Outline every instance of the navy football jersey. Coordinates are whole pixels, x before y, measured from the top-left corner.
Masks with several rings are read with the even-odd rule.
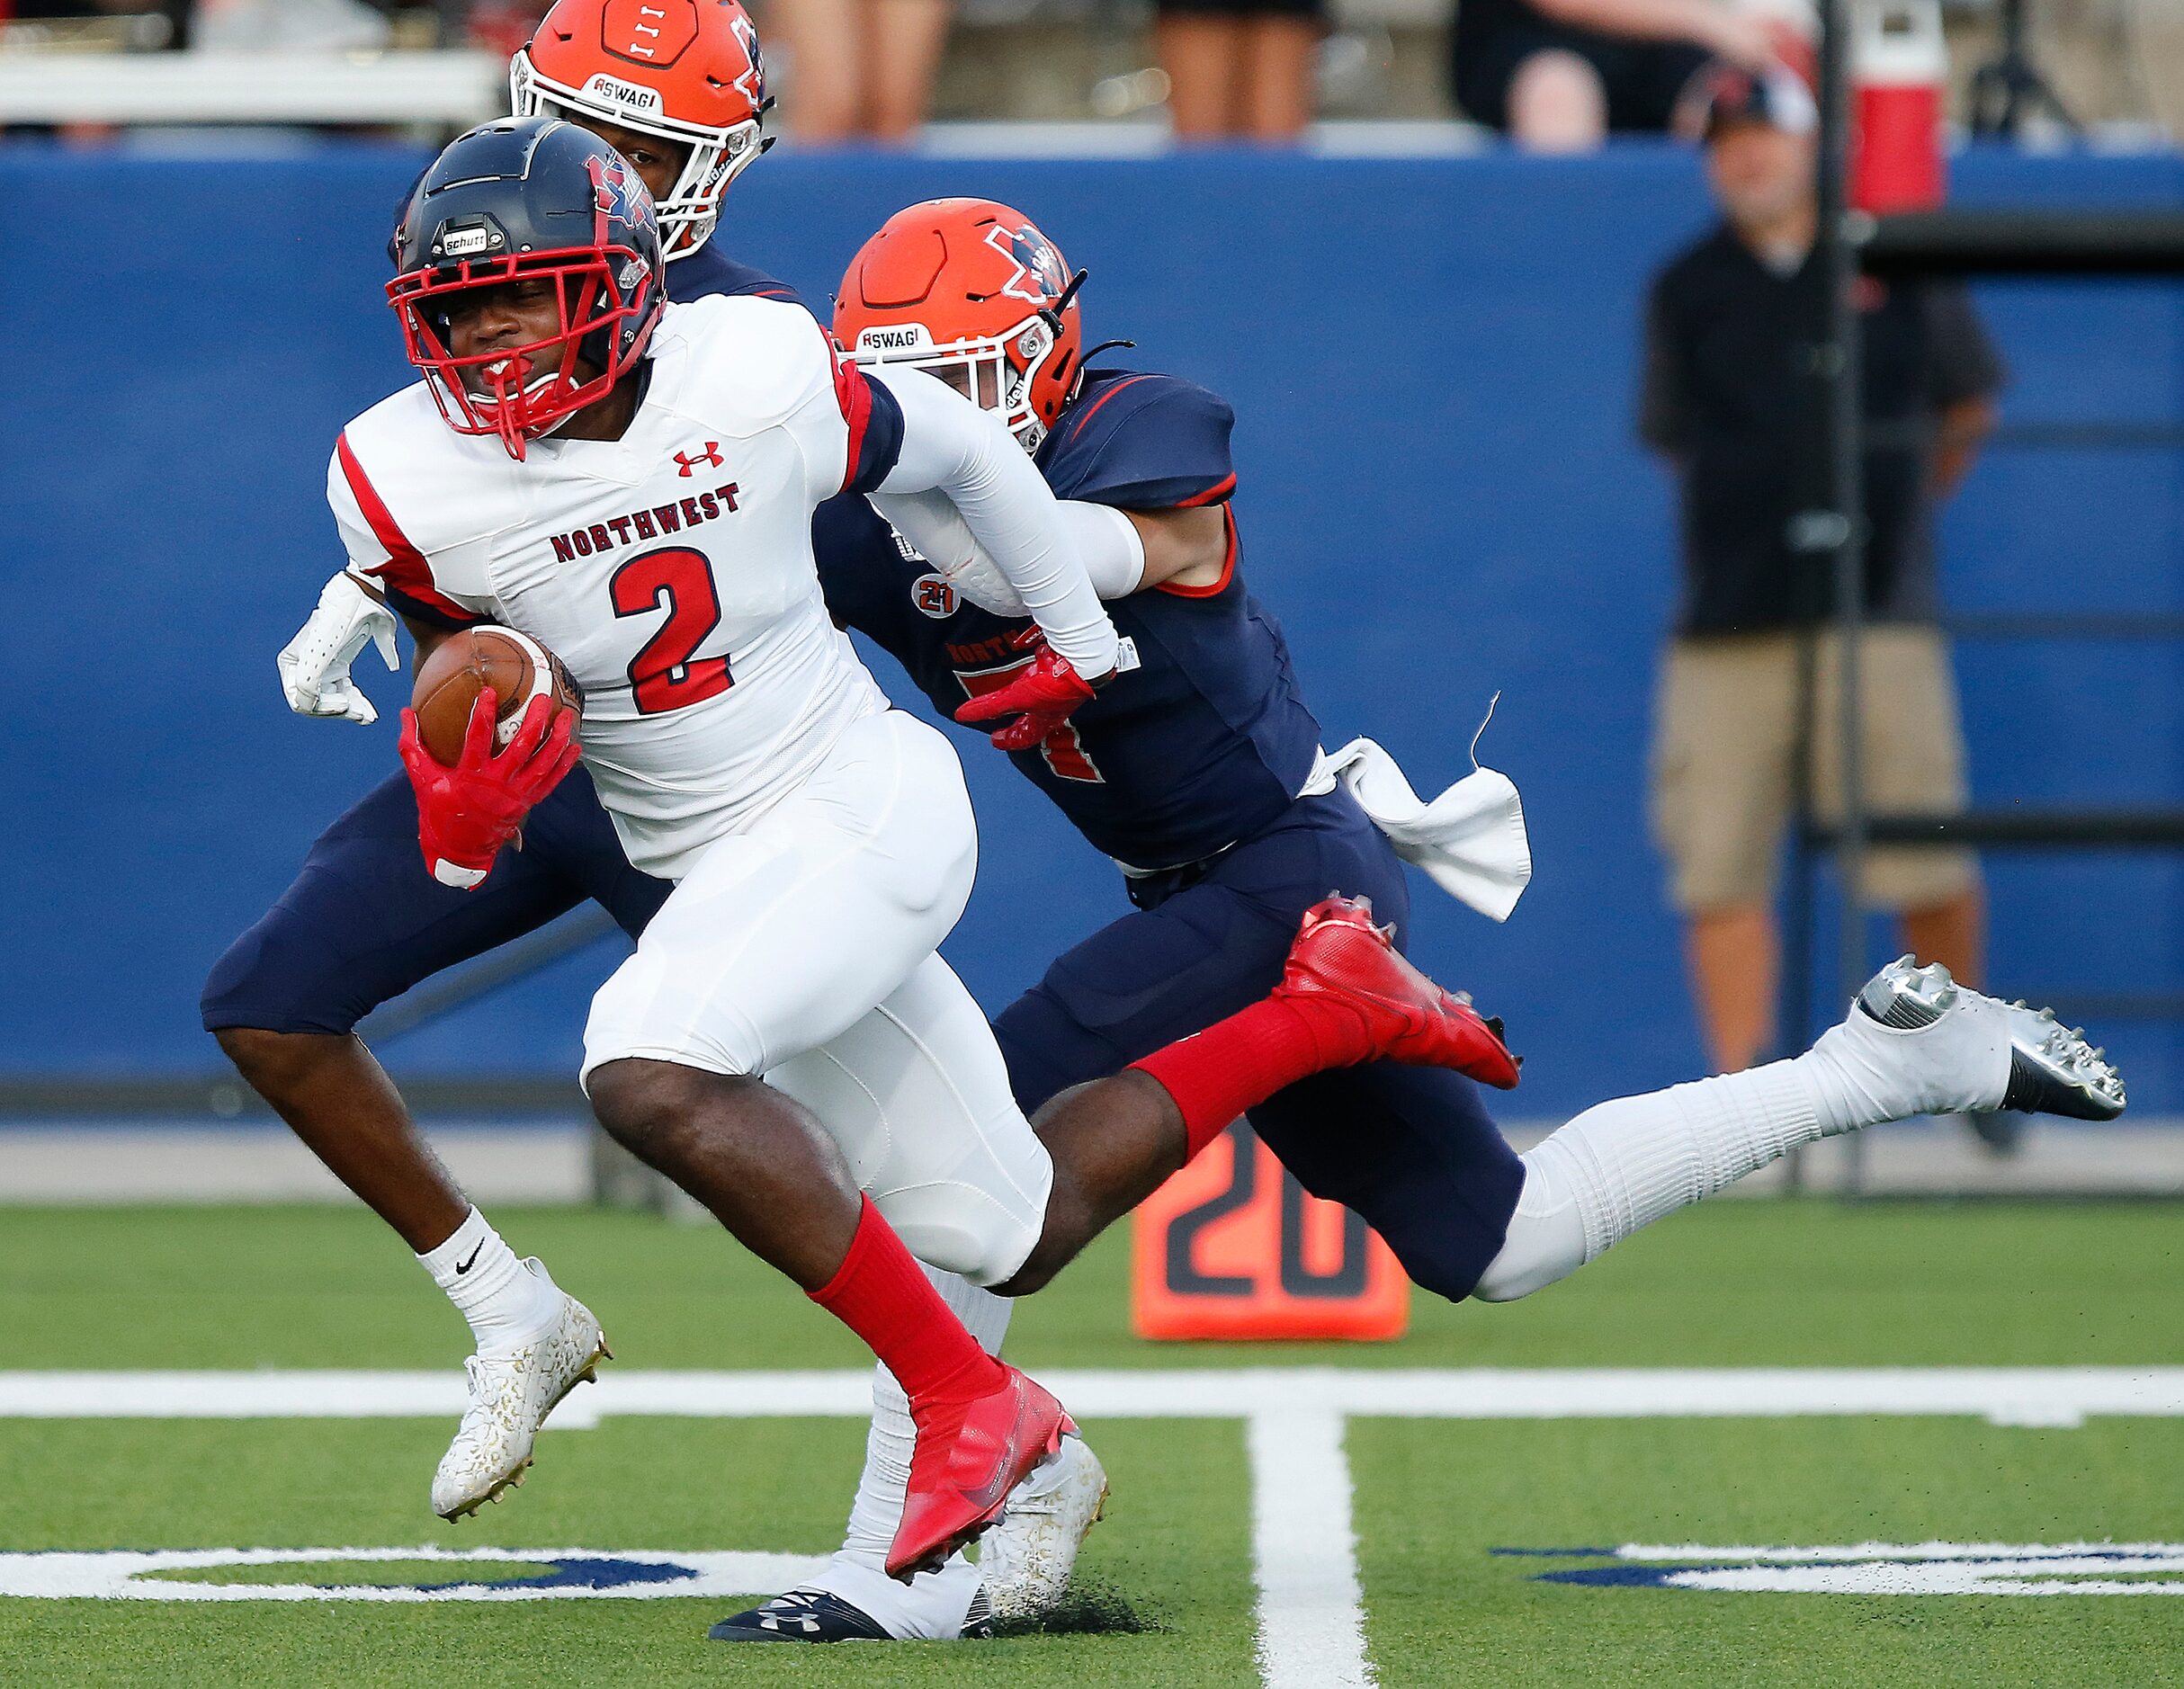
[[[801,305],[804,302],[790,286],[729,256],[716,243],[709,242],[695,252],[667,264],[667,294],[671,300],[685,302],[705,295],[753,296],[774,299]]]
[[[1236,483],[1228,443],[1234,416],[1219,397],[1171,375],[1094,371],[1043,444],[1036,462],[1058,497],[1148,511],[1221,503],[1228,518],[1228,559],[1220,581],[1199,588],[1155,587],[1107,605],[1121,635],[1134,644],[1139,666],[1121,674],[1039,748],[1011,757],[1102,853],[1139,868],[1161,869],[1195,862],[1262,829],[1284,811],[1310,774],[1320,741],[1319,726],[1302,702],[1281,628],[1247,593],[1237,567],[1237,527],[1224,506]],[[1030,661],[1039,636],[1033,621],[990,613],[966,600],[905,546],[864,499],[837,498],[820,507],[813,525],[820,579],[834,616],[890,651],[943,714],[1004,682]]]

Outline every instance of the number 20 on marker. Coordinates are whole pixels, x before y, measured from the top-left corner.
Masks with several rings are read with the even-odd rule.
[[[1410,1283],[1389,1247],[1353,1211],[1309,1195],[1240,1120],[1213,1146],[1165,1184],[1133,1217],[1132,1326],[1140,1336],[1169,1340],[1392,1339],[1408,1327]]]

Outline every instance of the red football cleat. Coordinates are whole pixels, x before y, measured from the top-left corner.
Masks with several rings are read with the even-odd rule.
[[[1331,896],[1306,912],[1274,997],[1333,999],[1357,1012],[1374,1048],[1369,1058],[1448,1068],[1498,1088],[1512,1088],[1518,1083],[1520,1060],[1507,1050],[1499,1020],[1482,1017],[1465,1000],[1442,988],[1394,950],[1392,933],[1374,925],[1369,899]]]
[[[887,1573],[907,1583],[917,1571],[935,1568],[999,1520],[1009,1493],[1077,1427],[1052,1394],[1013,1366],[1002,1363],[1006,1378],[998,1390],[968,1402],[910,1403],[917,1433],[904,1513],[887,1559]]]

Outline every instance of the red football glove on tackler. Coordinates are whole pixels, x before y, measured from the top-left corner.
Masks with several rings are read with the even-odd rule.
[[[578,759],[578,747],[573,737],[574,710],[558,710],[551,697],[534,697],[506,749],[493,754],[497,700],[490,687],[480,690],[470,712],[461,757],[452,768],[439,762],[421,743],[415,710],[403,710],[399,753],[417,799],[420,844],[428,870],[439,882],[468,890],[484,880],[500,847],[517,837],[524,818],[559,783]]]
[[[954,710],[954,719],[964,725],[983,725],[1004,717],[1016,718],[989,731],[990,743],[1007,752],[1032,750],[1069,720],[1073,712],[1096,695],[1096,686],[1084,679],[1066,658],[1043,645],[1033,662],[1002,686],[971,700]]]

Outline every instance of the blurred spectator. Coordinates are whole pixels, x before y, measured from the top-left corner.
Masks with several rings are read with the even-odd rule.
[[[0,0],[0,23],[88,20],[112,20],[139,26],[129,28],[120,42],[135,50],[184,47],[193,0]]]
[[[773,0],[761,19],[769,43],[781,42],[788,60],[785,105],[789,126],[800,141],[823,143],[870,140],[897,142],[909,139],[926,119],[934,77],[949,28],[950,0]]]
[[[192,45],[214,51],[305,50],[338,51],[383,47],[389,31],[386,17],[362,0],[197,0],[192,30]]]
[[[509,57],[528,42],[536,25],[548,8],[549,0],[440,0],[441,38],[445,44],[466,44],[500,58]]]
[[[1813,809],[1825,816],[1839,805],[1838,644],[1823,628],[1831,598],[1831,557],[1792,543],[1796,514],[1820,505],[1817,396],[1806,371],[1824,299],[1822,265],[1814,262],[1816,113],[1803,84],[1786,71],[1759,78],[1721,70],[1702,109],[1709,178],[1726,220],[1670,263],[1654,282],[1647,322],[1641,435],[1672,464],[1680,483],[1685,594],[1659,692],[1652,795],[1655,832],[1673,867],[1673,901],[1686,917],[1688,960],[1715,1069],[1736,1071],[1764,1057],[1773,1041],[1778,948],[1773,909],[1774,866],[1808,742]],[[1859,644],[1864,798],[1875,812],[1950,812],[1965,800],[1965,757],[1947,649],[1938,630],[1932,505],[1958,484],[1992,425],[2003,371],[1965,294],[1957,285],[1865,282],[1860,299],[1865,348],[1866,633]],[[1968,853],[1876,849],[1866,854],[1866,898],[1901,915],[1906,947],[1975,984],[1980,980],[1984,923],[1976,865]]]
[[[1278,143],[1295,139],[1312,120],[1318,42],[1322,32],[1324,0],[1157,0],[1157,35],[1160,62],[1169,79],[1169,108],[1177,137],[1192,141],[1238,139]]]
[[[1610,131],[1666,131],[1683,92],[1697,72],[1714,58],[1759,71],[1775,61],[1780,28],[1718,0],[1458,0],[1451,40],[1453,95],[1467,115],[1534,150],[1568,153],[1597,148]]]

